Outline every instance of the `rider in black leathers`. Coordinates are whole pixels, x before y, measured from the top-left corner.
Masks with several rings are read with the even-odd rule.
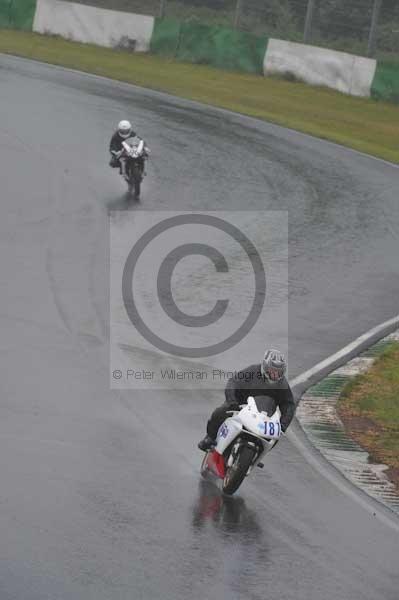
[[[262,363],[252,365],[238,372],[228,380],[225,390],[225,402],[213,411],[207,425],[207,434],[204,439],[199,442],[198,447],[205,451],[215,446],[218,429],[228,416],[227,411],[238,410],[240,405],[247,403],[248,397],[267,396],[273,398],[280,409],[281,415],[281,428],[284,433],[294,417],[296,406],[292,392],[287,380],[284,375],[286,370],[286,364],[284,356],[278,351],[269,349],[266,353]]]
[[[111,154],[110,166],[113,168],[119,168],[122,175],[122,165],[120,159],[120,155],[123,147],[122,142],[130,139],[137,138],[137,140],[142,139],[133,131],[132,126],[129,121],[121,121],[118,125],[117,129],[112,136],[109,146],[109,150]],[[144,170],[144,160],[142,166]]]

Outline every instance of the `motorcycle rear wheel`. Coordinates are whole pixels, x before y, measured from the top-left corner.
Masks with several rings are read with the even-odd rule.
[[[247,473],[247,472],[253,461],[255,456],[255,450],[246,446],[242,446],[238,451],[238,456],[236,457],[232,466],[228,468],[225,477],[224,477],[222,489],[225,494],[231,495],[235,493],[242,483]]]

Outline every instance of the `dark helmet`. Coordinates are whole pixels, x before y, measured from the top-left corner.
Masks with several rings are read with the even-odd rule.
[[[261,364],[261,370],[262,374],[269,382],[273,383],[278,382],[284,377],[286,370],[287,366],[286,361],[284,354],[279,351],[274,349],[269,349],[265,354]]]

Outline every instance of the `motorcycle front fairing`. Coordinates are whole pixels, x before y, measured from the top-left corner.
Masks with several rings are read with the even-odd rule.
[[[243,426],[233,417],[228,417],[223,423],[220,427],[217,434],[215,451],[216,450],[219,454],[223,454],[228,447],[237,437],[241,433]]]
[[[262,438],[263,441],[267,442],[271,440],[278,440],[281,434],[280,418],[281,414],[279,408],[270,417],[264,412],[259,412],[254,398],[250,397],[246,406],[239,413],[241,422],[245,428],[256,436]]]
[[[140,157],[143,152],[144,148],[144,141],[142,140],[141,139],[137,147],[136,148],[136,157]]]
[[[140,139],[138,143],[132,138],[127,138],[129,139],[122,142],[122,146],[125,153],[129,158],[140,158],[144,151],[144,140]]]
[[[254,397],[249,397],[246,405],[242,406],[240,410],[231,417],[227,418],[218,430],[215,449],[221,456],[226,450],[243,431],[254,438],[254,442],[258,440],[259,453],[256,462],[259,462],[261,458],[275,446],[281,434],[280,417],[280,411],[278,407],[274,414],[270,417],[264,412],[259,412]]]

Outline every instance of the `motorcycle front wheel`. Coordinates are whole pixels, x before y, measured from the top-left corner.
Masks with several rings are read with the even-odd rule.
[[[130,178],[128,182],[128,194],[131,195],[133,194],[137,199],[140,195],[141,189],[141,182],[136,180],[132,178]]]
[[[139,165],[138,164],[134,164],[131,169],[131,173],[130,180],[132,184],[132,190],[134,190],[134,195],[137,199],[140,195],[141,189],[142,175],[142,171]]]
[[[141,189],[141,181],[136,179],[134,183],[134,194],[137,199],[140,195]]]
[[[209,469],[208,464],[209,452],[206,452],[204,455],[201,465],[200,472],[202,476],[202,477],[206,477],[207,473],[208,475]]]
[[[231,467],[228,467],[225,477],[224,477],[222,489],[225,494],[231,495],[237,491],[244,479],[255,457],[255,450],[245,446],[240,447]]]

